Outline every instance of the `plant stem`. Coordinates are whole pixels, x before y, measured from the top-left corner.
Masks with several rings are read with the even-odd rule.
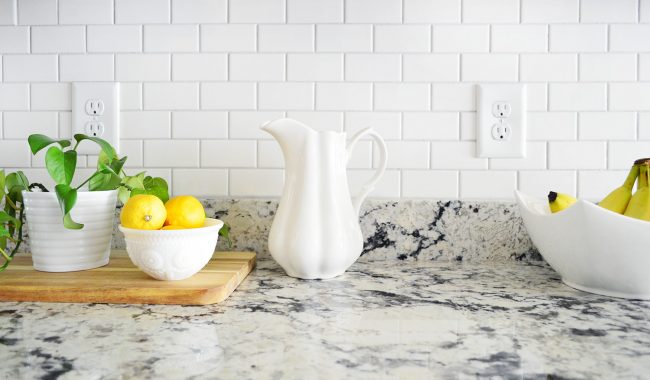
[[[79,190],[81,187],[87,183],[93,178],[102,173],[96,172],[92,175],[77,187],[76,186],[75,190]]]

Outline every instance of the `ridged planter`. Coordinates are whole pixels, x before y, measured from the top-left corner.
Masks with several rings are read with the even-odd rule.
[[[111,242],[117,196],[117,190],[109,191],[79,192],[76,204],[71,212],[71,216],[76,222],[84,224],[84,228],[77,230],[72,230],[64,228],[62,220],[62,213],[54,192],[23,192],[30,246],[34,268],[39,271],[54,272],[64,272],[84,270],[105,266],[109,260]]]

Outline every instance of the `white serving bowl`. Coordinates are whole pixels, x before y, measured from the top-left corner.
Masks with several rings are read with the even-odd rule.
[[[204,226],[199,228],[176,230],[143,230],[128,228],[118,225],[119,230],[125,235],[126,249],[128,254],[133,263],[140,269],[152,277],[159,280],[182,280],[190,277],[197,273],[208,263],[214,252],[218,239],[218,233],[223,225],[222,220],[206,218]]]
[[[609,296],[636,299],[650,299],[650,222],[627,217],[610,211],[590,202],[580,200],[570,207],[558,213],[552,214],[545,199],[534,198],[517,191],[516,196],[526,228],[533,242],[549,265],[560,274],[564,283],[571,287],[588,292]]]

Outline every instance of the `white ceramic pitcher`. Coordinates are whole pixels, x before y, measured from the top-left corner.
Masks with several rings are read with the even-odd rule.
[[[317,131],[298,121],[284,118],[265,123],[261,128],[270,133],[279,143],[285,159],[285,183],[282,197],[270,231],[268,246],[273,257],[290,276],[306,279],[318,279],[331,278],[340,275],[359,258],[363,247],[363,240],[358,217],[360,207],[366,196],[370,193],[385,171],[387,158],[385,141],[371,128],[362,129],[347,142],[345,132]],[[379,169],[363,188],[357,197],[351,199],[346,172],[346,165],[357,142],[366,135],[371,136],[379,145]]]

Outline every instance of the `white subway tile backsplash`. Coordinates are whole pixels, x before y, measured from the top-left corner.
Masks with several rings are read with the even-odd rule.
[[[519,22],[519,0],[463,0],[463,22],[470,23],[515,23]]]
[[[227,21],[227,16],[228,0],[183,0],[181,1],[172,1],[172,23],[191,23],[222,23]]]
[[[112,54],[74,55],[59,55],[60,73],[60,81],[72,82],[79,81],[110,81],[114,80],[114,59]]]
[[[494,25],[491,30],[491,51],[496,52],[545,52],[548,48],[548,34],[546,25]]]
[[[170,23],[170,0],[115,0],[115,24],[159,24]]]
[[[321,110],[339,110],[352,111],[371,110],[372,106],[372,87],[370,83],[316,83],[316,109]]]
[[[256,105],[256,87],[254,83],[205,83],[201,84],[200,92],[201,104],[201,109],[233,110],[254,109]]]
[[[145,81],[170,81],[171,59],[170,54],[117,54],[115,57],[115,79],[120,82]]]
[[[58,4],[57,0],[18,0],[19,7],[18,8],[18,24],[23,25],[52,25],[58,23]]]
[[[25,140],[30,135],[36,133],[44,134],[50,136],[58,136],[58,114],[55,112],[4,112],[2,116],[3,120],[2,124],[4,129],[3,139],[18,139]]]
[[[583,112],[579,114],[579,140],[636,140],[636,115],[632,112]]]
[[[105,53],[120,52],[138,52],[142,51],[142,35],[141,31],[142,27],[138,25],[91,25],[87,27],[87,44],[88,52],[101,52]]]
[[[287,0],[287,15],[289,23],[338,23],[343,22],[344,7],[343,6],[343,0]]]
[[[650,140],[650,113],[640,112],[639,111],[638,116],[638,140]]]
[[[5,55],[3,59],[3,64],[2,68],[3,74],[3,80],[6,82],[28,82],[32,81],[41,82],[58,81],[58,60],[56,55],[47,55],[33,54],[31,55]]]
[[[631,25],[625,24],[619,25],[611,25],[610,30],[610,50],[617,52],[650,52],[650,39],[646,36],[650,35],[650,25],[648,24]]]
[[[607,109],[607,85],[604,83],[579,83],[575,84],[569,83],[553,83],[549,85],[549,109],[553,111],[598,111]]]
[[[375,25],[374,48],[376,52],[429,52],[431,49],[431,34],[430,27],[426,25]]]
[[[439,142],[435,141],[431,143],[431,169],[488,169],[488,158],[481,158],[476,156],[476,142]]]
[[[0,25],[15,25],[17,17],[17,11],[16,0],[0,0],[0,10],[3,10],[0,13]]]
[[[229,192],[230,196],[239,197],[279,197],[282,193],[284,179],[283,170],[279,169],[230,169],[229,186]]]
[[[373,47],[372,25],[331,25],[325,24],[316,26],[316,50],[322,52],[371,52]]]
[[[122,139],[167,139],[171,137],[171,121],[170,112],[164,111],[122,111],[120,114],[120,130]]]
[[[127,156],[128,158],[124,166],[128,168],[137,167],[143,167],[143,144],[141,140],[120,140],[119,145],[119,152],[118,152],[120,156]]]
[[[549,169],[605,169],[606,165],[606,154],[607,148],[605,142],[552,142],[548,142],[548,161]]]
[[[639,18],[640,22],[650,22],[650,0],[640,0],[640,16]]]
[[[434,52],[455,52],[459,53],[478,52],[485,52],[489,51],[490,41],[490,31],[488,25],[433,25],[433,38],[432,47]]]
[[[403,18],[405,23],[459,23],[461,18],[461,0],[403,0]]]
[[[521,23],[565,23],[578,22],[579,18],[579,0],[521,0]]]
[[[402,196],[413,198],[427,198],[450,199],[458,198],[458,171],[426,170],[404,170],[402,180]]]
[[[576,172],[569,170],[555,170],[551,171],[539,170],[524,170],[519,173],[519,190],[529,195],[541,198],[543,199],[547,197],[549,191],[553,191],[571,194],[575,196],[577,188],[576,179]]]
[[[258,49],[262,52],[310,52],[314,50],[314,27],[311,25],[260,25],[258,28]]]
[[[144,52],[193,52],[199,50],[199,31],[198,26],[194,25],[144,25]]]
[[[211,140],[201,139],[201,153],[200,157],[201,167],[237,168],[255,167],[257,160],[257,142],[249,140]]]
[[[345,0],[345,21],[348,23],[401,23],[402,17],[402,0]]]
[[[257,167],[262,168],[284,168],[284,160],[282,152],[280,147],[277,141],[267,140],[258,141],[258,151],[257,149],[258,156]]]
[[[546,83],[527,83],[527,105],[528,111],[543,111],[547,110],[548,106],[548,87]]]
[[[113,21],[113,0],[58,0],[58,6],[59,24],[111,24]]]
[[[29,28],[20,26],[0,26],[0,54],[15,53],[28,53],[30,50],[30,41]]]
[[[401,58],[399,54],[377,54],[364,53],[360,54],[347,54],[345,58],[345,81],[358,81],[375,82],[392,81],[396,82],[400,81],[401,75]]]
[[[71,87],[69,83],[31,83],[30,90],[31,110],[46,110],[71,111]]]
[[[251,52],[256,50],[256,45],[257,41],[255,25],[235,24],[230,24],[226,25],[201,25],[200,30],[200,37],[201,51],[216,52]]]
[[[261,125],[266,122],[285,117],[285,112],[255,111],[235,111],[233,112],[229,112],[229,137],[235,139],[270,139],[272,138],[270,134],[260,129]]]
[[[633,165],[635,160],[643,157],[647,157],[650,150],[650,142],[646,141],[639,142],[633,141],[614,141],[609,142],[608,157],[608,169],[628,169]],[[621,181],[624,179],[624,176]]]
[[[149,167],[156,168],[197,167],[199,166],[199,140],[177,140],[144,140],[144,166]]]
[[[230,1],[229,8],[229,21],[232,23],[281,23],[285,22],[285,0],[237,0],[235,1]]]
[[[86,46],[86,34],[84,26],[33,26],[31,29],[31,53],[70,53],[85,52]]]
[[[591,0],[582,0],[580,6],[581,22],[588,23],[602,23],[625,22],[637,22],[638,0],[619,0],[613,1]]]
[[[550,25],[549,44],[549,50],[553,52],[603,52],[607,50],[607,25],[593,24],[573,25],[563,25]]]
[[[194,196],[224,196],[228,195],[228,171],[223,169],[173,169],[173,179],[171,185],[176,195],[190,194]]]
[[[434,83],[432,86],[432,109],[436,111],[472,111],[476,110],[475,99],[475,84],[459,83]]]
[[[403,129],[402,138],[405,140],[459,140],[460,128],[459,114],[455,112],[437,112],[433,113],[425,112],[406,112],[403,117]]]
[[[332,53],[318,53],[314,54],[308,53],[291,53],[287,55],[287,80],[292,81],[339,81],[343,80],[343,55]]]
[[[172,57],[172,81],[213,81],[226,80],[228,75],[228,64],[226,54],[207,54],[174,54]]]
[[[529,112],[527,116],[527,138],[531,141],[545,141],[568,140],[576,140],[577,132],[577,117],[575,113],[571,112]]]
[[[460,76],[460,57],[456,54],[405,54],[403,57],[403,81],[440,82],[454,82],[459,80]]]
[[[615,111],[631,111],[650,110],[650,83],[611,83],[609,86],[609,109]]]
[[[258,87],[258,108],[261,110],[304,110],[313,109],[314,101],[314,86],[310,83],[260,83]]]
[[[639,75],[638,79],[641,81],[650,81],[650,54],[639,54],[639,58],[638,62],[639,66],[638,71]]]
[[[394,169],[425,169],[429,168],[429,143],[421,141],[386,141],[387,150],[391,153],[388,155],[387,168]],[[378,150],[373,150],[374,155],[373,160],[375,167],[378,165]]]
[[[384,139],[391,140],[395,140],[400,139],[401,133],[401,114],[397,112],[347,112],[345,115],[345,130],[348,134],[350,136],[362,129],[367,127],[371,127],[381,135]]]
[[[637,58],[635,54],[622,54],[609,53],[605,54],[580,54],[580,81],[632,81],[636,80],[636,74]]]
[[[197,138],[195,139],[207,138],[224,139],[228,137],[228,115],[226,112],[206,111],[180,111],[172,113],[172,138],[190,139]]]
[[[522,158],[493,158],[489,159],[489,168],[498,170],[503,169],[532,170],[535,169],[546,169],[547,158],[546,143],[544,142],[527,142],[526,149],[526,157]]]
[[[370,197],[385,198],[396,198],[400,196],[400,170],[387,170],[379,181],[375,186],[375,188],[369,195]],[[348,170],[348,183],[351,195],[355,196],[361,192],[362,188],[376,173],[376,169],[370,170],[358,170]]]
[[[627,175],[629,167],[624,170],[593,171],[591,170],[578,172],[578,197],[587,200],[597,202],[601,200],[614,189],[622,185]]]
[[[576,54],[553,54],[522,54],[520,57],[520,80],[528,82],[568,81],[576,81],[578,74],[578,60]]]
[[[298,120],[313,128],[323,131],[327,130],[339,132],[343,131],[343,112],[318,111],[291,111],[287,113],[287,117]]]
[[[517,186],[517,171],[507,171],[496,170],[492,171],[460,171],[460,199],[496,199],[500,200],[507,199],[512,199],[514,191]]]
[[[471,140],[476,141],[476,112],[460,112],[460,136],[461,140]]]
[[[21,168],[30,166],[31,153],[28,144],[23,140],[0,140],[0,161],[4,169],[15,168]]]
[[[196,83],[144,83],[144,108],[154,110],[174,110],[199,109],[199,85]]]
[[[518,57],[514,54],[466,54],[462,56],[461,65],[461,76],[463,81],[480,82],[492,82],[517,81],[518,77]]]
[[[374,85],[374,108],[377,110],[388,110],[423,111],[429,109],[431,102],[429,98],[430,91],[428,84],[420,83],[378,83]]]
[[[230,55],[229,68],[230,66],[230,75],[229,79],[233,81],[280,81],[284,80],[285,70],[285,58],[283,54],[276,54],[236,53]]]

